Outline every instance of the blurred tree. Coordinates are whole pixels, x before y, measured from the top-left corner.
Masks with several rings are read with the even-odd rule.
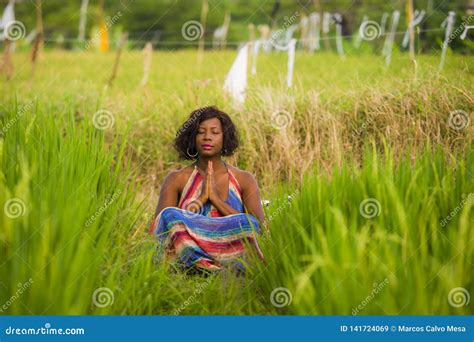
[[[283,25],[286,17],[290,17],[297,12],[302,15],[317,11],[338,12],[342,14],[345,22],[344,35],[351,35],[358,30],[362,19],[365,14],[372,20],[379,22],[384,12],[390,13],[398,9],[401,13],[399,30],[406,29],[405,0],[265,0],[209,0],[209,12],[207,17],[205,38],[208,45],[211,43],[213,31],[222,24],[226,11],[230,13],[232,19],[228,35],[228,42],[245,41],[248,37],[248,25],[252,24]],[[181,28],[186,21],[200,19],[202,0],[107,0],[104,7],[105,17],[112,17],[120,12],[120,18],[113,23],[129,33],[129,39],[135,47],[142,48],[149,41],[154,42],[155,48],[165,47],[169,48],[189,46],[189,42],[184,40],[181,33]],[[440,28],[441,23],[446,17],[449,10],[454,10],[457,14],[455,27],[459,27],[469,5],[469,0],[446,1],[442,0],[413,0],[414,9],[424,9],[427,13],[421,28],[427,31],[420,35],[421,41],[419,47],[424,52],[430,49],[439,49],[439,42],[443,37],[444,32]],[[44,33],[46,38],[63,35],[66,42],[77,39],[80,17],[81,0],[43,0]],[[34,1],[24,0],[16,0],[16,18],[25,24],[28,32],[35,28],[35,8]],[[96,14],[101,0],[89,0],[86,33],[86,38],[89,38],[93,27],[99,24]],[[467,51],[467,44],[456,38],[450,45],[451,48]],[[0,0],[0,12],[6,5],[9,0]],[[397,42],[401,37],[397,36]]]

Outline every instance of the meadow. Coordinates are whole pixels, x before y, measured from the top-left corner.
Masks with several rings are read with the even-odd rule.
[[[416,67],[405,54],[395,53],[391,67],[386,67],[380,57],[369,54],[352,54],[343,59],[329,53],[296,55],[294,87],[286,89],[286,54],[259,54],[256,76],[250,76],[245,107],[235,109],[222,90],[223,80],[235,56],[235,51],[206,51],[200,65],[195,51],[187,50],[154,52],[149,83],[141,88],[143,55],[138,51],[124,51],[114,85],[106,86],[115,57],[113,53],[49,50],[43,52],[33,79],[27,53],[14,54],[15,76],[10,82],[0,82],[0,202],[4,209],[0,218],[0,314],[8,314],[460,314],[472,314],[474,242],[474,163],[472,114],[474,106],[472,95],[474,59],[468,55],[448,55],[444,72],[438,73],[438,55],[418,55]],[[171,144],[176,132],[192,110],[213,103],[231,115],[241,134],[241,148],[228,162],[256,174],[263,198],[271,202],[265,209],[270,233],[259,240],[267,261],[266,265],[252,260],[248,276],[239,278],[228,272],[208,277],[188,276],[155,259],[156,241],[146,233],[158,199],[160,184],[168,172],[188,164],[178,160]]]

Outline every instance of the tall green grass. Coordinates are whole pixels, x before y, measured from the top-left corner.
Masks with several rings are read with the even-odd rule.
[[[130,168],[123,160],[126,141],[118,139],[106,146],[103,132],[94,128],[90,122],[76,122],[73,109],[61,116],[48,113],[30,102],[11,109],[3,119],[4,134],[0,142],[0,201],[2,208],[0,219],[0,304],[6,302],[22,288],[25,282],[31,282],[25,291],[5,311],[12,314],[25,313],[48,313],[52,312],[77,313],[85,312],[90,305],[90,295],[84,296],[96,287],[112,250],[124,235],[128,234],[137,215],[133,188],[127,185],[127,179],[133,177]]]
[[[323,314],[472,314],[472,304],[458,308],[449,304],[448,295],[453,288],[462,287],[472,293],[473,233],[472,227],[474,203],[468,195],[474,192],[474,155],[471,150],[457,156],[428,148],[413,161],[409,158],[395,159],[388,147],[382,154],[372,147],[366,149],[362,166],[349,159],[329,174],[315,168],[305,176],[302,184],[282,186],[272,194],[267,212],[269,233],[260,239],[267,263],[251,263],[247,277],[239,277],[227,272],[209,277],[189,276],[174,272],[170,265],[154,260],[156,241],[145,232],[150,217],[143,213],[133,187],[134,172],[123,154],[126,139],[117,134],[110,144],[105,144],[103,132],[95,128],[89,120],[77,120],[72,107],[64,116],[51,115],[35,105],[18,117],[18,109],[12,110],[3,119],[3,126],[17,116],[1,141],[0,201],[4,206],[10,198],[21,199],[20,212],[5,208],[0,218],[0,306],[3,314]],[[369,198],[378,201],[376,211],[361,212],[360,203]],[[440,223],[457,207],[456,214],[445,224]],[[282,287],[285,294],[274,295]]]
[[[416,75],[408,54],[394,54],[391,66],[386,68],[383,57],[371,54],[349,54],[343,59],[332,53],[311,54],[298,51],[295,62],[294,85],[290,90],[286,86],[286,71],[287,55],[283,53],[259,54],[255,76],[249,74],[246,104],[241,110],[236,110],[222,90],[225,77],[236,56],[236,51],[206,51],[201,65],[197,66],[197,52],[192,50],[153,52],[149,82],[146,87],[141,87],[143,55],[139,50],[124,50],[114,86],[103,88],[110,75],[115,56],[114,52],[104,54],[92,52],[71,52],[55,50],[45,52],[40,59],[33,82],[29,82],[31,65],[26,53],[14,53],[15,77],[8,83],[0,82],[0,102],[9,103],[16,92],[21,95],[22,102],[34,97],[41,99],[43,108],[53,113],[61,113],[73,105],[79,117],[90,118],[99,109],[109,110],[115,118],[115,125],[109,130],[121,134],[125,128],[131,126],[126,150],[138,172],[137,180],[145,185],[143,195],[150,209],[155,206],[161,183],[169,171],[185,165],[177,159],[172,147],[174,135],[191,111],[201,106],[215,104],[232,116],[242,137],[242,145],[230,162],[256,175],[263,193],[267,193],[281,181],[299,180],[317,161],[326,172],[348,155],[361,159],[364,138],[387,141],[395,154],[410,150],[414,153],[423,148],[427,140],[448,147],[474,143],[474,132],[472,124],[460,131],[451,130],[448,123],[450,112],[461,109],[470,115],[473,109],[472,89],[474,60],[468,55],[448,55],[444,72],[438,73],[439,55],[417,55]],[[278,122],[288,122],[283,135],[276,127]],[[275,174],[267,173],[270,168]]]
[[[266,258],[266,264],[253,259],[247,277],[238,278],[228,272],[207,278],[177,274],[166,264],[149,262],[150,239],[137,237],[136,260],[129,266],[134,278],[118,277],[112,282],[120,291],[113,305],[95,312],[139,314],[418,314],[472,314],[472,304],[456,307],[449,304],[450,291],[461,286],[472,294],[473,287],[472,271],[474,234],[472,229],[474,204],[468,195],[474,192],[474,181],[471,173],[474,163],[474,154],[447,157],[441,150],[433,153],[429,149],[414,161],[407,158],[395,163],[389,151],[380,156],[375,150],[367,149],[362,167],[348,161],[342,169],[334,169],[331,176],[324,176],[316,169],[306,177],[301,187],[284,185],[272,195],[270,205],[266,210],[270,234],[259,239]],[[377,200],[380,205],[374,212],[367,208],[361,212],[360,206],[368,197]],[[444,227],[442,222],[454,209],[458,212]]]
[[[448,295],[453,288],[462,287],[472,294],[474,287],[473,271],[474,251],[473,247],[474,237],[474,155],[472,151],[464,155],[447,155],[440,150],[422,153],[413,161],[408,158],[395,162],[389,150],[383,156],[368,148],[361,168],[347,160],[340,169],[335,169],[332,176],[322,176],[317,170],[306,180],[290,205],[280,202],[280,206],[269,208],[270,215],[277,216],[271,222],[271,244],[266,244],[265,252],[271,261],[259,279],[259,284],[268,293],[272,287],[281,286],[288,288],[293,293],[293,301],[282,313],[305,314],[473,314],[473,303],[459,308],[449,304]],[[367,297],[371,298],[361,310],[357,308]],[[457,212],[453,218],[443,221],[453,211]],[[283,205],[284,211],[277,210]]]
[[[9,83],[0,83],[0,279],[0,314],[446,314],[473,313],[472,304],[455,307],[448,300],[451,290],[462,287],[472,295],[473,233],[473,147],[472,121],[463,130],[452,130],[447,121],[452,110],[461,110],[472,116],[472,57],[451,55],[443,74],[436,74],[438,56],[418,56],[417,77],[405,55],[395,56],[390,68],[384,67],[382,58],[366,55],[349,56],[343,61],[331,54],[297,54],[294,87],[288,91],[284,86],[286,55],[280,54],[260,55],[257,77],[250,77],[246,107],[235,111],[222,91],[222,82],[235,56],[235,51],[208,52],[200,69],[195,66],[196,54],[192,51],[154,53],[149,85],[140,89],[142,54],[125,50],[114,87],[104,88],[114,54],[48,52],[44,54],[32,83],[28,83],[30,66],[26,54],[15,54],[15,78]],[[230,163],[256,174],[263,198],[272,201],[267,210],[269,234],[260,240],[268,264],[254,263],[247,277],[237,278],[229,273],[208,277],[189,277],[154,259],[156,241],[146,233],[157,199],[159,187],[167,171],[180,167],[170,146],[176,131],[192,109],[205,104],[216,104],[231,114],[242,135],[242,147]],[[92,125],[93,114],[102,109],[112,112],[116,124],[103,132]],[[361,214],[360,206],[367,198],[380,205],[378,215],[368,219]],[[282,112],[291,121],[284,129],[276,129],[271,115]]]

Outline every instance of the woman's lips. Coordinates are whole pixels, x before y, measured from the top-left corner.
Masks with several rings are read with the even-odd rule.
[[[210,145],[204,144],[206,145],[202,145],[202,148],[205,150],[211,150],[212,149],[212,145]]]

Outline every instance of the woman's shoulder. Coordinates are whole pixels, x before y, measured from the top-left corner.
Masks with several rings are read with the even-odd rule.
[[[187,180],[191,174],[194,168],[191,166],[187,166],[180,169],[178,169],[170,171],[166,177],[166,180],[168,180],[178,185],[178,187],[180,186],[182,182]]]
[[[244,187],[254,182],[256,180],[255,179],[254,175],[250,172],[243,170],[231,165],[227,164],[229,168],[232,172],[237,180],[241,186],[242,187]]]
[[[193,172],[194,168],[191,164],[180,169],[174,171],[177,175],[182,176],[188,176]]]

